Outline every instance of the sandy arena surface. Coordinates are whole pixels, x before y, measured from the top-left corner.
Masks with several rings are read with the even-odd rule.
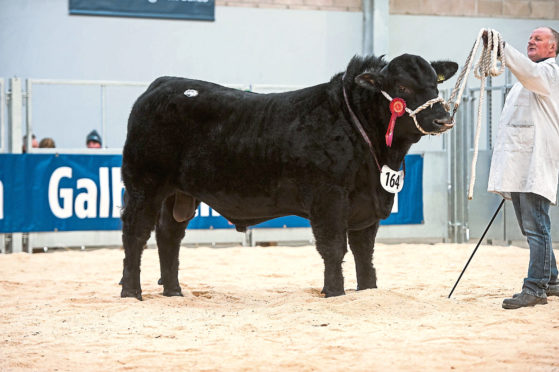
[[[503,310],[500,302],[520,289],[528,261],[528,250],[516,247],[481,246],[450,300],[447,296],[474,247],[470,244],[402,245],[377,244],[375,255],[379,289],[357,292],[352,254],[348,252],[344,265],[346,296],[326,299],[320,296],[323,269],[322,260],[313,246],[287,247],[182,248],[179,278],[185,297],[166,298],[157,284],[159,265],[156,249],[144,251],[142,270],[143,301],[119,298],[123,250],[115,248],[84,251],[56,251],[52,253],[0,255],[0,343],[0,370],[69,371],[155,370],[216,371],[327,371],[456,370],[559,371],[559,297],[549,297],[547,305],[515,310]]]

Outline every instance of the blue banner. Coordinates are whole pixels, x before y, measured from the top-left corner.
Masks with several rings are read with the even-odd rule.
[[[124,191],[120,171],[122,155],[114,155],[24,154],[0,154],[0,233],[22,232],[73,231],[102,230],[121,230],[120,215]],[[419,155],[407,155],[406,160],[406,169],[403,189],[397,196],[392,214],[380,224],[414,224],[423,223],[422,175],[423,171],[423,157]],[[189,229],[206,229],[235,228],[228,221],[203,203],[198,209],[196,216],[189,224]],[[255,226],[257,228],[310,227],[309,220],[294,215],[274,219]]]
[[[123,187],[120,176],[121,155],[74,155],[52,154],[1,154],[0,162],[0,232],[78,231],[85,230],[117,230],[121,228],[120,215]]]
[[[205,20],[213,21],[215,18],[215,0],[69,0],[69,13],[76,15],[122,16],[127,17],[161,18],[170,19],[182,19]]]
[[[423,156],[418,154],[413,154],[405,156],[405,170],[404,185],[402,191],[397,194],[391,215],[386,219],[381,221],[381,225],[398,224],[420,224],[424,222],[423,209]]]

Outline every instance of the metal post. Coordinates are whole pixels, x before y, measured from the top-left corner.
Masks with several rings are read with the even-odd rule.
[[[388,41],[389,30],[388,26],[389,14],[389,0],[363,0],[363,45],[362,47],[364,56],[373,54],[379,56],[383,54],[388,54],[389,50]]]
[[[467,170],[468,146],[468,126],[470,122],[468,115],[468,109],[458,111],[457,124],[451,132],[450,141],[450,162],[449,207],[449,218],[448,235],[451,242],[458,243],[462,243],[468,240],[469,233],[468,228],[467,204],[466,200]],[[470,100],[469,96],[462,96],[462,103],[468,107]]]
[[[101,146],[107,148],[106,127],[106,87],[105,85],[101,85],[101,106],[102,124],[101,129],[102,133],[101,135],[104,146]]]
[[[5,115],[4,111],[5,99],[5,94],[4,79],[0,77],[0,153],[6,152],[5,151]]]
[[[9,141],[8,147],[8,151],[12,153],[22,153],[22,94],[22,86],[20,78],[12,78],[10,81],[9,104],[8,114],[9,116],[8,125],[9,133],[8,137]]]
[[[9,146],[8,150],[12,153],[22,153],[22,106],[23,102],[22,97],[22,86],[20,78],[11,78],[10,81],[9,104],[8,116],[9,142]],[[23,237],[21,233],[13,233],[11,237],[11,253],[19,253],[23,251]]]
[[[26,141],[25,146],[28,153],[33,152],[32,139],[33,132],[32,129],[32,114],[31,110],[32,104],[31,105],[32,95],[32,83],[30,79],[26,79],[26,94],[24,98],[25,102],[26,114],[26,118],[25,122],[26,124],[25,129]]]

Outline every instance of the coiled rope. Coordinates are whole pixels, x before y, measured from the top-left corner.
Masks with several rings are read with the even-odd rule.
[[[473,197],[473,192],[475,181],[475,171],[477,163],[479,140],[481,125],[482,108],[485,90],[485,80],[487,76],[499,76],[506,68],[504,49],[504,42],[499,32],[492,29],[481,29],[455,85],[448,102],[447,110],[450,111],[450,106],[453,105],[452,119],[453,118],[460,104],[462,96],[474,58],[480,45],[484,46],[478,60],[474,67],[474,73],[475,77],[481,80],[480,91],[476,130],[474,144],[474,152],[472,160],[468,198],[470,201]],[[484,32],[487,32],[487,46],[482,42]],[[499,60],[500,66],[497,65]]]

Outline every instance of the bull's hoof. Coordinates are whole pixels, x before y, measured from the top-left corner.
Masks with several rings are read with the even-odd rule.
[[[331,290],[324,289],[320,292],[324,294],[326,298],[339,296],[344,295],[345,295],[345,291],[344,290],[340,290],[336,291]]]
[[[164,290],[163,295],[169,297],[178,296],[183,297],[183,295],[181,289],[179,288],[180,289]]]
[[[373,289],[377,288],[377,285],[375,284],[367,284],[369,285],[364,285],[362,286],[358,285],[357,287],[357,291],[369,289]]]
[[[142,297],[141,292],[140,290],[130,290],[122,289],[121,294],[121,298],[132,297],[142,301]]]
[[[157,285],[158,284],[159,285],[163,285],[163,282],[161,278],[159,278],[158,281]]]

